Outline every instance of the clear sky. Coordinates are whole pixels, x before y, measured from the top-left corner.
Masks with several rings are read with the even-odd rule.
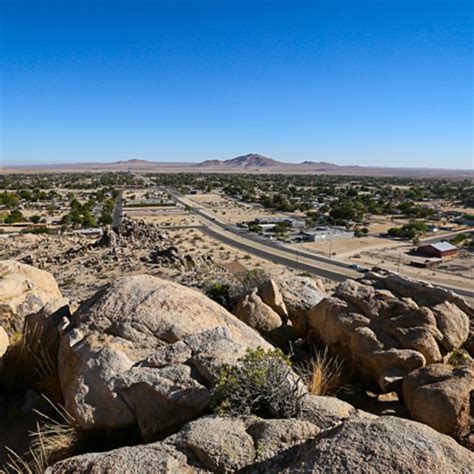
[[[260,153],[282,161],[328,161],[340,164],[473,168],[473,0],[416,0],[210,1],[158,1],[0,0],[1,32],[1,164],[51,163],[124,160],[132,158],[165,161],[197,161],[216,158],[225,159],[249,152]]]

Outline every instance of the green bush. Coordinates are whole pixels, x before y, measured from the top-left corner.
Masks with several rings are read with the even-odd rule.
[[[231,290],[231,284],[227,282],[215,281],[208,285],[205,289],[205,294],[211,299],[215,301],[228,309],[232,309],[233,305],[230,292]]]
[[[255,350],[248,350],[236,366],[224,366],[221,371],[219,379],[214,391],[214,405],[216,412],[220,414],[243,415],[255,414],[262,417],[273,418],[288,418],[300,416],[302,406],[301,400],[304,393],[302,386],[292,371],[289,359],[278,349],[266,352],[262,347]]]

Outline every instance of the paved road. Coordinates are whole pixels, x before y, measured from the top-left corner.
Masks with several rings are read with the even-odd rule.
[[[201,220],[205,225],[204,231],[209,235],[225,243],[265,259],[302,271],[306,271],[321,277],[327,278],[339,282],[349,278],[358,278],[360,273],[352,269],[345,263],[297,249],[290,249],[275,242],[270,243],[237,227],[218,220],[213,214],[208,212],[177,192],[167,189],[180,204],[190,207],[192,212],[198,215]]]
[[[421,245],[426,245],[431,243],[435,243],[443,241],[448,241],[460,234],[463,234],[470,235],[474,234],[474,230],[470,230],[469,229],[465,230],[461,230],[453,232],[443,234],[423,239],[419,240]]]
[[[204,231],[209,235],[227,244],[274,262],[302,271],[307,271],[316,275],[339,282],[351,278],[358,278],[362,274],[349,268],[348,264],[331,258],[297,250],[291,250],[281,245],[261,239],[248,233],[237,227],[220,221],[211,213],[207,212],[204,208],[198,206],[180,193],[166,189],[179,202],[188,207],[201,218],[205,225]],[[447,289],[472,299],[474,298],[474,291],[447,286],[443,287]]]
[[[349,277],[340,273],[328,270],[322,268],[318,268],[311,264],[304,263],[303,261],[297,261],[293,259],[258,248],[248,244],[244,241],[238,241],[233,238],[228,237],[208,226],[203,226],[202,231],[211,237],[216,239],[226,244],[247,252],[259,257],[273,262],[279,264],[299,270],[311,273],[321,277],[340,282],[345,280]]]

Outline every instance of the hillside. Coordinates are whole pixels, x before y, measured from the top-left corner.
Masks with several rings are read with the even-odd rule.
[[[217,166],[225,168],[265,168],[281,166],[285,164],[268,157],[259,154],[249,153],[249,154],[238,156],[234,158],[226,160],[207,160],[196,165],[198,167],[213,167]]]

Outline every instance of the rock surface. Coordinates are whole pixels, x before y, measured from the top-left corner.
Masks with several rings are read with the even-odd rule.
[[[282,296],[283,301],[287,310],[289,318],[296,336],[302,338],[306,338],[309,332],[308,319],[308,311],[315,307],[326,295],[325,289],[321,281],[309,277],[289,276],[278,279],[277,284]]]
[[[10,260],[0,261],[0,323],[10,336],[23,329],[24,320],[27,315],[38,312],[48,301],[58,299],[62,297],[57,284],[53,276],[46,272],[22,263]]]
[[[123,448],[104,453],[80,455],[60,462],[48,469],[46,473],[75,472],[124,472],[143,473],[160,472],[206,472],[229,473],[248,468],[275,456],[317,435],[318,429],[306,421],[291,419],[273,419],[267,420],[254,417],[231,418],[211,417],[204,417],[187,424],[177,433],[167,438],[162,442],[154,443],[141,446]]]
[[[308,395],[304,398],[303,405],[303,412],[302,417],[309,421],[322,430],[327,429],[339,423],[355,414],[356,410],[352,405],[337,398],[328,396],[322,396]]]
[[[133,347],[133,351],[128,356],[137,361],[161,345],[178,341],[187,336],[220,326],[227,326],[234,340],[253,348],[260,346],[267,348],[271,347],[256,332],[216,303],[197,291],[166,280],[147,275],[138,275],[120,278],[97,293],[90,299],[80,306],[74,315],[73,324],[87,334],[93,332],[109,335],[129,342]]]
[[[456,367],[445,364],[435,364],[413,371],[403,382],[403,398],[412,418],[428,425],[440,432],[458,437],[467,436],[473,429],[472,422],[474,415],[474,362],[468,365]]]
[[[90,453],[70,458],[55,464],[46,470],[44,474],[84,473],[112,473],[145,474],[159,473],[172,474],[181,473],[186,474],[207,472],[189,464],[187,456],[172,446],[158,442],[145,445],[119,448],[105,453]]]
[[[251,327],[262,333],[270,334],[282,325],[281,317],[271,307],[264,303],[257,293],[257,289],[254,289],[248,294],[242,297],[233,311],[234,315]]]
[[[243,296],[236,306],[233,311],[234,315],[239,319],[279,346],[285,346],[292,337],[291,327],[286,324],[286,321],[283,321],[279,314],[262,300],[258,293],[260,291],[255,288],[249,293]]]
[[[206,417],[188,423],[180,431],[161,442],[135,447],[127,447],[104,453],[80,455],[60,462],[48,469],[47,473],[78,472],[117,472],[118,465],[121,472],[209,472],[228,473],[232,472],[267,473],[287,472],[324,473],[356,472],[365,473],[396,472],[417,473],[421,472],[470,473],[474,459],[474,455],[449,437],[421,424],[393,417],[354,416],[334,427],[318,434],[318,429],[310,423],[300,420],[268,420],[251,417],[230,418]]]
[[[150,439],[158,433],[166,433],[202,413],[208,405],[211,387],[215,384],[220,369],[224,364],[236,363],[248,348],[262,347],[268,349],[272,347],[256,332],[220,306],[196,291],[150,276],[124,277],[108,286],[82,305],[73,315],[71,327],[63,329],[58,359],[60,380],[67,410],[74,415],[83,429],[122,429],[138,424],[144,439]]]
[[[360,281],[348,280],[340,284],[336,289],[333,296],[324,299],[309,312],[309,324],[317,339],[330,346],[333,350],[352,362],[367,381],[377,382],[382,390],[389,391],[399,386],[403,377],[412,371],[428,364],[441,361],[444,355],[454,348],[458,348],[468,339],[469,327],[469,315],[472,309],[463,299],[440,288],[422,286],[422,290],[415,282],[410,293],[411,280],[391,275],[385,277],[372,273]],[[434,295],[430,301],[428,294]],[[431,301],[430,306],[423,305]]]
[[[287,456],[287,466],[278,458],[278,464],[271,460],[259,466],[258,472],[278,472],[333,473],[352,472],[377,474],[383,472],[416,473],[471,473],[474,460],[474,454],[456,443],[452,438],[437,432],[425,425],[394,417],[373,417],[358,419],[350,419],[330,430],[321,433],[315,440],[311,440],[293,449]]]
[[[288,312],[282,295],[277,284],[273,279],[269,279],[258,287],[258,295],[264,303],[274,310],[282,319],[285,323],[288,318]]]

